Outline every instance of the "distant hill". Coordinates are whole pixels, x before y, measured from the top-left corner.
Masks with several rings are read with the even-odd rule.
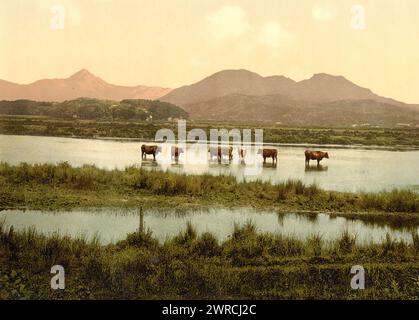
[[[192,118],[214,120],[252,120],[274,122],[280,122],[284,124],[313,125],[334,125],[345,126],[366,124],[385,126],[395,126],[399,123],[415,125],[419,124],[419,108],[414,105],[408,105],[395,100],[379,96],[368,89],[359,86],[340,76],[334,76],[322,73],[313,75],[310,79],[297,82],[291,79],[281,76],[263,77],[255,73],[245,70],[225,70],[212,75],[194,84],[175,89],[160,99],[180,106],[187,111]]]
[[[189,109],[193,110],[194,118],[198,119],[215,120],[237,121],[237,119],[267,122],[275,122],[288,125],[305,126],[337,126],[366,125],[388,127],[393,127],[399,124],[419,124],[419,112],[408,108],[401,109],[402,107],[382,102],[371,100],[345,100],[313,104],[296,101],[280,95],[254,96],[235,94],[225,96],[204,102],[189,105]]]
[[[126,99],[119,102],[110,100],[102,100],[87,98],[80,98],[61,102],[39,102],[28,100],[4,101],[0,101],[0,114],[11,115],[30,115],[47,116],[59,118],[91,119],[128,120],[165,120],[179,118],[188,119],[188,114],[182,109],[170,103],[164,102],[139,99]]]
[[[0,100],[12,100],[25,99],[39,101],[53,101],[60,102],[75,99],[81,97],[112,100],[135,99],[146,99],[155,100],[168,93],[171,89],[158,87],[138,86],[128,87],[130,86],[121,86],[110,84],[84,69],[65,79],[49,79],[39,80],[30,84],[18,84],[0,80]]]

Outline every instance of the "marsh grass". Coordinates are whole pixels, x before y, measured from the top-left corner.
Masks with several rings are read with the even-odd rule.
[[[419,234],[417,232],[413,231],[412,232],[412,241],[415,249],[419,252]]]
[[[357,237],[358,236],[350,234],[348,230],[346,228],[341,234],[340,238],[337,241],[337,243],[338,251],[343,254],[348,254],[352,252],[355,246]]]
[[[143,231],[139,230],[136,232],[128,234],[126,240],[127,246],[140,247],[152,248],[157,246],[158,242],[157,241],[153,236],[151,229],[147,229],[147,231]]]
[[[319,257],[322,255],[323,249],[323,242],[322,235],[318,233],[308,236],[307,243],[311,253],[314,257]]]
[[[188,221],[187,224],[186,229],[173,238],[173,241],[177,244],[181,246],[190,246],[197,240],[198,234],[195,227],[194,227],[190,221]]]
[[[373,208],[379,210],[390,212],[419,212],[419,205],[418,194],[411,190],[407,190],[393,189],[395,190],[378,193],[362,193],[360,197],[360,204],[362,208],[367,209]]]
[[[221,248],[216,237],[211,233],[209,232],[204,232],[197,240],[195,244],[194,249],[198,255],[206,256],[211,257],[217,256],[221,254]]]
[[[76,239],[54,235],[47,237],[39,235],[32,229],[17,232],[0,221],[0,296],[6,298],[36,298],[41,299],[62,298],[71,299],[102,298],[133,299],[156,298],[222,298],[227,296],[231,298],[335,298],[339,299],[356,298],[396,298],[417,299],[418,249],[413,245],[395,241],[388,236],[382,244],[357,245],[347,232],[343,232],[341,238],[327,246],[318,233],[304,240],[258,232],[254,224],[249,221],[241,226],[236,225],[230,238],[220,244],[212,233],[198,234],[190,223],[179,235],[160,245],[150,232],[129,234],[125,240],[102,247],[95,241],[81,237]],[[348,278],[350,268],[356,262],[363,262],[369,275],[368,286],[363,292],[348,294],[349,286]],[[66,290],[58,294],[49,289],[50,276],[49,271],[53,264],[62,264],[66,271]]]
[[[284,200],[290,198],[290,196],[299,195],[310,197],[310,198],[315,196],[320,193],[320,190],[316,184],[305,185],[301,180],[288,180],[285,182],[281,183],[276,186],[277,192],[277,197],[279,201]]]
[[[289,208],[297,208],[306,210],[347,212],[364,211],[398,213],[419,213],[419,194],[408,190],[397,190],[374,193],[343,193],[321,190],[316,184],[306,185],[300,180],[289,180],[278,185],[273,185],[267,182],[256,181],[248,182],[237,182],[234,176],[190,175],[159,171],[151,171],[133,166],[120,170],[104,170],[91,165],[85,165],[81,167],[71,167],[67,162],[56,164],[22,164],[14,166],[0,162],[0,207],[35,206],[45,208],[56,205],[65,206],[95,206],[99,202],[103,206],[112,201],[120,201],[124,199],[136,199],[132,196],[150,196],[167,198],[173,201],[171,197],[176,196],[178,200],[211,203],[246,206],[274,206],[283,205]],[[416,220],[410,215],[410,220]]]

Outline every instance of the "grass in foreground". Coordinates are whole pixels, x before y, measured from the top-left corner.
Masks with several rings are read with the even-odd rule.
[[[388,236],[382,244],[357,245],[355,237],[344,231],[337,241],[326,242],[318,235],[314,235],[305,240],[301,240],[268,234],[260,234],[250,222],[242,226],[236,226],[232,235],[227,241],[221,243],[210,233],[198,234],[192,225],[188,225],[185,231],[161,244],[154,239],[150,231],[129,234],[125,240],[108,246],[100,246],[97,240],[73,239],[56,235],[49,237],[41,236],[30,230],[18,233],[0,224],[0,299],[151,299],[185,299],[344,299],[419,299],[419,239],[414,235],[412,244],[394,241]],[[57,264],[64,266],[66,273],[66,289],[55,291],[50,289],[51,267]],[[351,290],[350,283],[352,276],[349,271],[353,265],[363,265],[366,273],[366,290]]]

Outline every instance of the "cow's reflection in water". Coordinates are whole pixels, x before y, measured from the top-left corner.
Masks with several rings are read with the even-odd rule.
[[[224,161],[220,162],[217,160],[208,160],[208,168],[221,168],[230,167],[230,164],[232,164],[228,161]]]
[[[305,167],[305,172],[317,172],[328,171],[328,166],[316,165],[311,166],[306,164]]]
[[[180,163],[179,164],[179,160],[175,160],[175,161],[171,163],[171,167],[179,169],[184,169],[184,164]]]
[[[152,168],[160,167],[160,166],[156,160],[142,160],[141,165],[141,167]]]
[[[267,169],[271,168],[273,169],[277,168],[277,163],[276,161],[273,163],[266,163],[268,162],[263,163],[263,168],[269,168]]]

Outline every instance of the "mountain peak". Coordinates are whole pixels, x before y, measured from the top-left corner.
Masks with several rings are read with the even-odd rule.
[[[85,97],[106,100],[143,99],[155,100],[170,92],[170,89],[158,87],[138,86],[121,86],[111,84],[100,78],[83,68],[69,77],[65,78],[44,79],[38,80],[32,83],[20,85],[0,80],[0,100],[9,100],[26,99],[40,101],[58,101],[73,100],[79,97]]]
[[[334,80],[339,79],[343,79],[347,80],[342,76],[338,76],[332,75],[325,73],[316,73],[310,78],[313,79],[332,79]]]
[[[91,73],[86,69],[81,69],[70,77],[70,79],[80,79],[93,78],[97,79],[97,77]]]
[[[243,77],[250,78],[248,77],[254,78],[254,77],[258,78],[262,77],[258,74],[254,72],[244,69],[227,69],[219,71],[213,74],[206,78],[238,78]]]

